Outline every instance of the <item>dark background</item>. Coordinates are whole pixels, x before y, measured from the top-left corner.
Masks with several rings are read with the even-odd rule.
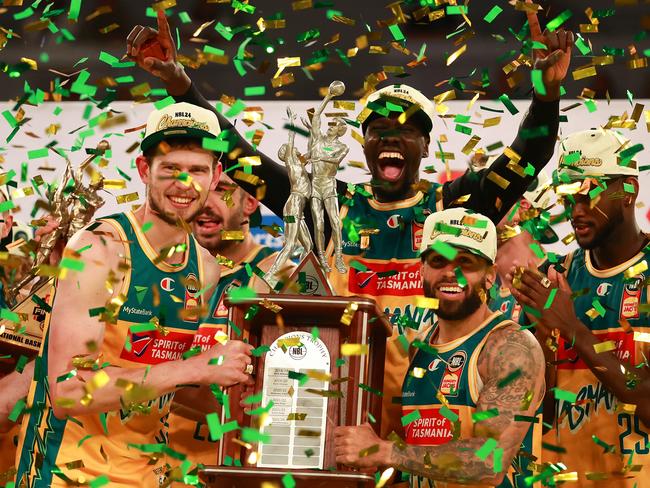
[[[427,62],[412,69],[405,65],[416,58],[389,47],[388,54],[370,54],[366,47],[344,64],[334,49],[339,48],[343,54],[355,44],[355,39],[371,30],[383,36],[369,44],[387,47],[393,39],[387,27],[378,27],[378,21],[390,21],[395,15],[384,1],[329,1],[305,10],[293,11],[290,1],[251,0],[249,4],[255,7],[255,13],[235,12],[230,3],[178,0],[178,4],[168,10],[172,31],[179,29],[182,55],[193,56],[204,44],[189,41],[193,32],[204,22],[215,20],[234,29],[250,25],[251,29],[236,34],[231,41],[226,41],[209,25],[200,36],[211,46],[224,50],[230,57],[227,65],[212,63],[187,71],[208,98],[218,98],[223,94],[243,98],[245,86],[266,86],[266,94],[256,99],[314,99],[319,97],[318,89],[339,78],[346,83],[350,97],[362,95],[365,78],[372,73],[381,72],[384,66],[401,66],[406,69],[403,76],[388,73],[387,82],[407,83],[421,90],[430,98],[451,88],[448,83],[437,84],[454,77],[464,83],[467,90],[481,90],[486,93],[480,98],[495,98],[506,92],[513,98],[526,98],[530,87],[529,69],[525,67],[518,71],[519,83],[513,88],[508,86],[502,67],[517,57],[523,46],[514,36],[524,26],[525,14],[503,0],[475,0],[469,3],[469,18],[474,26],[448,39],[463,23],[461,15],[452,15],[430,22],[426,17],[417,22],[411,14],[428,1],[402,2],[401,8],[409,18],[400,28],[406,39],[405,46],[416,54],[425,42]],[[88,83],[101,86],[94,99],[100,100],[109,95],[118,99],[132,99],[129,88],[146,81],[154,88],[162,86],[160,82],[137,68],[116,69],[98,60],[99,53],[103,50],[119,58],[125,53],[125,37],[136,23],[155,27],[156,19],[144,15],[149,2],[114,0],[96,1],[84,0],[77,24],[68,20],[69,1],[40,2],[33,15],[23,20],[15,20],[14,15],[27,9],[29,5],[1,7],[0,26],[21,36],[9,39],[0,53],[2,99],[23,97],[26,81],[32,89],[51,91],[51,82],[58,77],[62,83],[67,78],[47,71],[53,69],[70,75],[85,67],[91,74]],[[642,59],[644,50],[649,50],[650,4],[649,0],[574,0],[570,1],[542,1],[543,12],[538,15],[542,25],[568,8],[573,14],[564,26],[580,33],[579,25],[590,23],[584,10],[591,6],[599,16],[599,33],[582,34],[593,46],[593,53],[583,57],[575,48],[571,70],[590,64],[593,55],[602,56],[605,49],[619,49],[613,65],[597,67],[598,76],[575,81],[569,75],[566,83],[567,97],[578,97],[585,87],[596,91],[596,98],[626,98],[628,90],[636,98],[650,98],[650,72],[648,68],[630,69],[627,65],[633,48]],[[288,68],[295,76],[295,83],[277,89],[270,87],[278,57],[300,56],[304,66],[314,51],[329,48],[328,60],[319,71],[311,71],[314,81],[309,80],[302,68]],[[231,62],[240,44],[256,30],[259,17],[269,19],[280,16],[287,21],[284,29],[268,29],[262,34],[254,36],[246,50],[253,55],[246,66],[247,76],[240,77]],[[62,33],[53,33],[48,29],[31,31],[48,4],[50,19],[59,29],[65,28],[75,37],[74,41],[62,40]],[[453,42],[472,30],[476,34],[467,41],[467,51],[448,67],[444,65],[446,57],[460,48]],[[297,42],[297,36],[311,29],[319,29],[320,35],[311,45]],[[327,12],[332,9],[357,22],[351,26],[328,19]],[[482,19],[495,4],[504,10],[490,25]],[[100,6],[109,6],[112,11],[90,20],[84,19]],[[35,72],[20,64],[21,57],[33,59],[39,64]],[[115,78],[132,74],[134,82],[115,83]],[[486,68],[490,86],[481,87],[482,72]],[[328,47],[323,45],[338,33],[341,40]],[[178,13],[185,11],[192,20],[183,24]],[[106,34],[99,30],[115,23],[118,28]],[[458,97],[470,98],[475,94],[457,91]],[[73,93],[68,99],[78,99]],[[494,36],[503,36],[503,42]]]

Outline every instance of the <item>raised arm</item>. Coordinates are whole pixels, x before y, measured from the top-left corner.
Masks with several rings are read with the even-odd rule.
[[[125,390],[115,385],[118,379],[148,387],[149,397],[137,399],[143,401],[153,399],[176,390],[178,385],[187,383],[206,384],[216,383],[225,386],[247,380],[248,376],[242,373],[249,360],[248,354],[251,347],[237,341],[217,347],[184,361],[172,361],[151,366],[147,372],[146,368],[131,369],[109,366],[100,371],[109,377],[108,383],[92,392],[93,401],[86,407],[79,402],[87,393],[85,387],[91,383],[98,371],[77,369],[76,374],[63,381],[56,380],[74,369],[72,358],[82,356],[92,359],[97,356],[88,352],[88,344],[95,343],[100,351],[104,336],[105,324],[96,317],[91,317],[87,311],[104,307],[119,293],[119,286],[112,292],[107,289],[106,283],[110,271],[119,269],[123,246],[118,237],[103,239],[87,230],[82,230],[70,240],[65,252],[68,256],[75,256],[74,250],[90,246],[79,259],[83,260],[84,270],[69,272],[67,277],[58,281],[48,334],[48,378],[55,415],[60,418],[71,415],[103,412],[120,409],[123,402],[129,403]],[[221,365],[207,366],[209,358],[223,356],[224,360]],[[106,232],[112,232],[106,224],[95,228]],[[118,283],[124,278],[118,270]]]
[[[290,194],[290,184],[285,166],[279,163],[256,149],[240,134],[229,120],[215,109],[203,96],[185,72],[183,67],[177,60],[175,47],[167,20],[163,11],[158,11],[158,30],[149,27],[138,25],[134,27],[127,37],[127,55],[137,63],[141,68],[162,80],[168,93],[180,102],[187,102],[203,107],[216,113],[222,130],[230,130],[236,140],[236,146],[242,150],[239,157],[252,156],[259,156],[262,164],[252,167],[253,174],[263,180],[268,185],[273,185],[273,191],[267,191],[265,196],[261,201],[275,214],[282,217],[283,207]],[[164,60],[150,55],[146,57],[147,52],[140,52],[144,44],[153,39],[157,40],[163,50]],[[256,196],[256,186],[237,179],[238,184],[252,195]],[[235,164],[224,158],[224,171],[228,171]],[[340,192],[344,192],[348,183],[338,181],[337,186]],[[306,218],[310,218],[310,212],[306,212]]]
[[[547,46],[544,50],[533,49],[534,69],[541,71],[543,80],[543,89],[536,85],[533,100],[514,141],[511,145],[512,152],[510,156],[503,154],[488,168],[475,173],[467,172],[462,176],[446,184],[443,190],[443,202],[447,207],[462,196],[470,195],[469,200],[462,204],[489,217],[496,223],[502,219],[530,185],[534,178],[552,157],[559,125],[559,95],[560,85],[566,76],[568,69],[574,40],[572,33],[561,29],[554,32],[546,30],[542,34],[536,13],[527,12],[532,40]],[[528,175],[523,173],[529,162],[534,169],[534,174]],[[511,170],[511,155],[519,167]]]

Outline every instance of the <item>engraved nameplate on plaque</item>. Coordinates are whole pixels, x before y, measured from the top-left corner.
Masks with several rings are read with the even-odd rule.
[[[324,445],[328,398],[319,392],[327,392],[329,388],[330,354],[325,343],[304,330],[282,335],[273,342],[265,356],[262,392],[262,405],[268,405],[271,400],[274,404],[269,413],[269,420],[266,426],[261,429],[263,435],[269,438],[259,445],[258,467],[277,468],[313,468],[324,469]]]

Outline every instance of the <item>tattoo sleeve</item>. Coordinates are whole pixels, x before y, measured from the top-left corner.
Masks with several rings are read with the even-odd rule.
[[[403,450],[394,444],[391,456],[391,465],[409,473],[440,481],[462,483],[492,482],[498,484],[505,474],[531,424],[527,422],[515,421],[515,415],[533,417],[544,393],[544,356],[535,338],[529,332],[509,327],[493,332],[479,356],[478,368],[484,383],[477,405],[477,412],[497,409],[498,415],[474,424],[472,438],[455,440],[440,446],[417,446],[409,445]],[[503,449],[503,473],[494,473],[494,456],[490,455],[483,459],[477,457],[476,453],[490,437],[498,441],[497,447]]]

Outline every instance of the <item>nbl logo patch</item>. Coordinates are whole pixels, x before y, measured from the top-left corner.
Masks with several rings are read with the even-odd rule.
[[[642,290],[642,284],[645,279],[642,274],[630,281],[624,284],[620,307],[620,319],[632,319],[639,318],[639,306]]]
[[[444,374],[441,381],[439,390],[444,395],[454,397],[458,396],[461,377],[467,359],[467,355],[465,351],[458,351],[451,356],[449,360]]]

